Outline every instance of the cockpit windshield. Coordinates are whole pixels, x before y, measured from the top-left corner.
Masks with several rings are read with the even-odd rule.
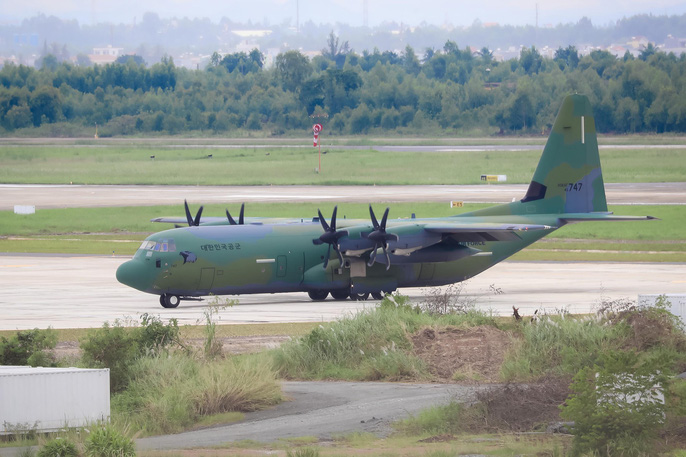
[[[175,252],[176,250],[175,244],[173,239],[164,239],[159,241],[147,240],[143,241],[143,242],[139,248],[139,250],[151,251],[160,252]]]

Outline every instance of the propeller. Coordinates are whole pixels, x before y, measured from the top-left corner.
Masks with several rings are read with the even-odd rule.
[[[325,259],[324,265],[324,269],[327,269],[331,249],[332,247],[337,254],[340,261],[340,265],[343,265],[344,261],[340,249],[338,241],[341,238],[348,235],[348,230],[336,230],[336,225],[337,205],[333,211],[330,225],[327,223],[320,210],[318,210],[319,220],[325,232],[318,238],[312,240],[314,245],[320,245],[325,243],[329,245]]]
[[[193,219],[190,212],[189,207],[186,200],[184,200],[184,204],[187,221],[189,226],[199,226],[200,222],[201,215],[203,211],[203,206],[200,207],[196,214],[196,215],[195,219]]]
[[[381,223],[379,223],[374,213],[371,204],[369,207],[370,215],[374,229],[374,230],[367,235],[367,238],[374,242],[375,244],[369,259],[368,266],[372,266],[376,259],[376,253],[378,248],[381,247],[386,257],[386,270],[389,270],[390,266],[390,258],[387,250],[389,241],[397,241],[399,237],[395,234],[386,232],[386,226],[389,210],[387,206],[382,218]]]
[[[238,223],[236,222],[230,214],[227,208],[226,212],[226,215],[230,225],[244,225],[244,208],[245,204],[243,203],[241,206]]]

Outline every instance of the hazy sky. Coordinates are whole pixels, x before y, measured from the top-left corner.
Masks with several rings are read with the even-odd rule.
[[[140,21],[145,11],[154,11],[162,17],[207,17],[216,22],[223,16],[239,22],[253,21],[279,24],[289,20],[295,25],[297,9],[301,23],[311,20],[317,23],[344,22],[354,26],[363,25],[363,0],[140,0],[0,0],[0,23],[17,22],[41,12],[47,15],[54,15],[64,19],[78,19],[80,23],[90,24],[94,22],[126,22]],[[539,25],[578,21],[582,16],[587,16],[597,25],[603,25],[626,16],[642,13],[651,13],[655,15],[686,13],[686,0],[529,0],[512,1],[500,0],[463,1],[435,0],[368,0],[368,18],[371,26],[387,21],[402,22],[411,25],[417,25],[424,21],[435,24],[451,23],[455,25],[471,25],[477,18],[482,22],[495,22],[514,25],[535,24],[537,2],[539,11]]]

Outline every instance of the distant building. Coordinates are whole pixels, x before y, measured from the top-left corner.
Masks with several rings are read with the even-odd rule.
[[[661,50],[667,53],[673,52],[676,56],[680,56],[682,53],[686,53],[686,38],[677,38],[669,34],[665,41]]]
[[[88,56],[92,63],[104,65],[105,64],[114,63],[116,59],[124,54],[124,48],[117,48],[109,45],[106,47],[93,48],[93,53],[88,55]]]

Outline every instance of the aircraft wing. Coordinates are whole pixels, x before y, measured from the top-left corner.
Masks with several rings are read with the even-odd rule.
[[[159,217],[151,219],[151,222],[162,223],[169,223],[183,225],[187,225],[187,219],[184,217]],[[202,217],[202,224],[209,223],[228,222],[226,217]]]
[[[516,241],[520,239],[518,232],[545,230],[556,228],[551,226],[535,224],[510,224],[488,223],[455,223],[433,224],[424,225],[424,230],[433,233],[439,233],[443,235],[448,235],[457,241],[465,241],[469,242],[478,241]]]

